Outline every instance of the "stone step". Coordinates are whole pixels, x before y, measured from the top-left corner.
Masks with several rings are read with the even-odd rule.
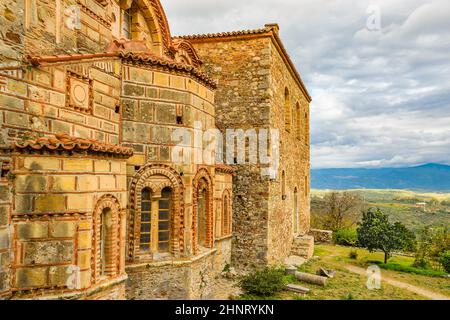
[[[305,258],[305,259],[309,259],[313,256],[314,252],[314,237],[309,235],[305,235],[303,236],[299,236],[295,238],[294,237],[291,253],[291,255],[299,256]]]

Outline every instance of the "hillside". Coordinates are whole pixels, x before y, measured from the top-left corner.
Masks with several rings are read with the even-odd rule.
[[[445,225],[450,227],[450,193],[423,193],[406,190],[372,190],[367,189],[363,190],[349,190],[347,191],[358,193],[364,200],[365,206],[369,208],[379,208],[388,215],[392,221],[396,221],[401,222],[413,231],[417,231],[426,226],[432,226]],[[320,228],[320,225],[316,225],[321,212],[320,208],[323,208],[323,198],[328,191],[324,190],[314,190],[313,188],[311,202],[311,214],[313,227]],[[424,203],[424,205],[418,205],[418,203]]]
[[[353,168],[335,169],[311,169],[311,178],[312,188],[317,189],[331,189],[335,190],[358,189],[403,189],[433,191],[450,191],[450,166],[439,164],[429,164],[420,166],[403,168],[390,168],[368,169]]]

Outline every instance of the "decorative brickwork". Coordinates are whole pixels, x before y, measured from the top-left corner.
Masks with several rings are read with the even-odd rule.
[[[93,283],[98,283],[105,279],[116,276],[121,272],[120,268],[123,257],[120,256],[122,247],[124,243],[123,238],[121,238],[121,221],[124,217],[124,214],[122,214],[119,201],[113,195],[106,195],[99,199],[94,210],[93,221],[93,235],[92,258],[92,263],[93,267],[92,274]],[[106,218],[110,219],[106,223],[102,220],[106,211],[111,216]],[[102,232],[106,233],[102,240]],[[102,250],[106,256],[102,257]],[[101,229],[106,225],[106,230]],[[103,257],[104,261],[100,261]]]
[[[157,196],[161,196],[161,192],[165,187],[170,187],[173,192],[173,204],[171,220],[172,232],[170,250],[173,255],[178,256],[182,254],[184,245],[183,241],[184,235],[184,188],[182,180],[180,176],[174,169],[169,166],[160,164],[149,164],[143,168],[136,174],[131,183],[130,200],[129,231],[128,248],[129,248],[128,257],[132,260],[139,260],[139,250],[140,246],[139,242],[141,214],[141,193],[144,188],[150,188]]]

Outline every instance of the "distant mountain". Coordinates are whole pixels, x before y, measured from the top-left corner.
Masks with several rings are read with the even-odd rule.
[[[439,164],[428,164],[420,166],[401,168],[390,168],[368,169],[353,168],[337,169],[311,169],[311,178],[312,188],[317,189],[334,189],[338,190],[355,189],[405,189],[418,190],[441,191],[450,191],[450,166]]]

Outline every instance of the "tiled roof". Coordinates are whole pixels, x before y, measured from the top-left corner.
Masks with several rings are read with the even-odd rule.
[[[112,57],[118,57],[117,53],[111,52],[104,52],[102,53],[93,53],[71,54],[52,55],[42,56],[28,56],[27,59],[34,67],[39,66],[46,63],[52,63],[65,62],[81,60],[86,59],[105,58]]]
[[[206,74],[202,72],[198,69],[192,66],[166,59],[158,57],[152,54],[139,52],[136,53],[132,52],[126,53],[119,53],[120,57],[126,60],[134,61],[142,63],[146,63],[156,65],[165,66],[171,69],[173,69],[186,72],[200,79],[213,88],[216,88],[217,86],[216,82],[210,77]]]
[[[19,149],[57,151],[79,151],[77,152],[89,151],[99,153],[109,154],[129,157],[133,155],[133,149],[131,148],[103,143],[95,140],[84,139],[70,136],[64,133],[58,133],[51,137],[45,137],[34,139],[31,138],[26,140],[15,142],[13,146]]]
[[[163,57],[155,54],[148,49],[142,41],[127,41],[123,39],[113,41],[107,50],[107,52],[99,53],[69,54],[41,56],[28,56],[27,58],[34,67],[49,63],[67,62],[88,59],[119,57],[123,59],[148,64],[164,67],[188,73],[202,81],[206,84],[215,89],[217,85],[215,81],[197,68],[183,63],[177,62],[167,57]]]
[[[224,32],[208,34],[202,34],[186,35],[173,37],[176,39],[178,39],[176,38],[190,40],[197,39],[218,38],[237,36],[249,35],[262,34],[269,32],[273,29],[272,28],[266,27],[264,28],[256,29],[244,30],[236,31]]]
[[[224,173],[233,174],[235,173],[235,169],[233,167],[223,164],[217,164],[215,167],[216,171],[222,172]]]

